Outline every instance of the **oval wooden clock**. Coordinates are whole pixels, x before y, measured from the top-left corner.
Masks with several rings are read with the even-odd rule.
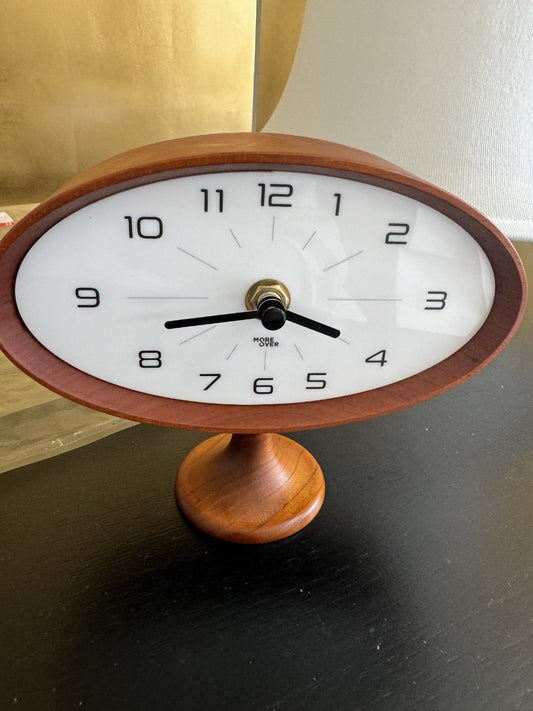
[[[381,415],[420,402],[464,381],[493,359],[516,331],[524,308],[526,285],[524,271],[511,244],[481,215],[455,197],[371,155],[347,147],[313,139],[271,134],[223,134],[174,140],[140,148],[111,159],[75,178],[15,226],[0,246],[0,341],[3,350],[20,368],[55,392],[96,409],[143,422],[223,433],[202,443],[188,455],[177,474],[177,504],[192,522],[212,535],[238,542],[265,542],[288,536],[305,526],[317,514],[324,496],[324,478],[316,461],[304,448],[278,432],[336,425]]]

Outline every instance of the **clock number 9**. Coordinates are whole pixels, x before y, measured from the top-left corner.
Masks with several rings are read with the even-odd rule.
[[[125,216],[124,218],[128,224],[128,235],[130,239],[137,237],[145,239],[158,239],[162,237],[163,233],[163,223],[161,218],[153,216],[141,216],[135,220],[130,216]]]
[[[100,305],[100,295],[98,289],[91,287],[79,287],[75,289],[75,295],[77,299],[81,302],[87,302],[85,303],[78,303],[77,306],[79,308],[92,308],[96,307]]]

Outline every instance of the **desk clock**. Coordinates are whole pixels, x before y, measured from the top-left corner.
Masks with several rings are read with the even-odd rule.
[[[20,369],[57,393],[98,410],[142,422],[221,433],[197,446],[177,471],[176,495],[179,508],[197,527],[217,537],[238,542],[267,542],[291,535],[315,518],[324,498],[324,478],[318,463],[304,447],[278,433],[343,424],[381,415],[421,402],[458,384],[481,369],[505,346],[518,326],[524,308],[526,284],[524,270],[511,244],[487,219],[459,199],[370,154],[326,141],[276,134],[222,134],[179,139],[139,148],[116,156],[74,178],[17,224],[0,244],[0,344]]]

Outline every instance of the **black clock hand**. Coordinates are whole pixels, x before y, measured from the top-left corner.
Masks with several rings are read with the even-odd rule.
[[[296,324],[336,339],[340,334],[339,330],[285,309],[279,300],[275,298],[267,298],[260,302],[258,310],[231,313],[166,321],[165,328],[172,329],[237,321],[258,318],[267,330],[278,330],[288,320]]]
[[[286,311],[286,319],[296,324],[334,338],[338,338],[341,332],[337,329],[308,318],[290,311]]]
[[[240,312],[214,315],[210,316],[188,318],[168,321],[165,322],[165,328],[172,329],[202,325],[214,324],[237,321],[255,318],[259,318],[258,311],[246,311]]]

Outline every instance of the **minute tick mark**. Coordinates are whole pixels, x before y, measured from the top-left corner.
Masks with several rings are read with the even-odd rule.
[[[201,258],[186,250],[178,246],[177,249],[183,253],[212,269],[218,271],[217,267],[207,262]]]
[[[342,264],[355,257],[360,255],[364,251],[362,250],[359,251],[325,268],[321,271],[325,272],[333,268]]]

